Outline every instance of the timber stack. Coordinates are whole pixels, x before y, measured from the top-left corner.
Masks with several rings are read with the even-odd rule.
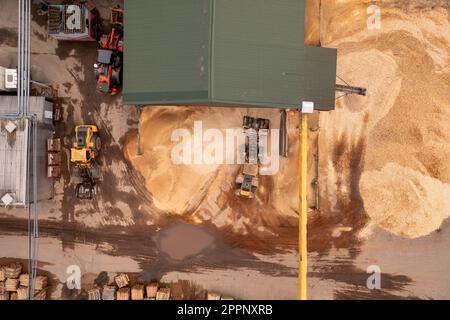
[[[29,300],[30,275],[27,273],[22,273],[23,269],[22,264],[15,262],[4,266],[0,266],[0,300]],[[35,287],[33,299],[38,300],[45,300],[48,283],[48,277],[40,275],[35,278]]]

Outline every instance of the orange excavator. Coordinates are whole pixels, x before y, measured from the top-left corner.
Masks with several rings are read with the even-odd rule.
[[[120,90],[122,81],[123,47],[122,32],[114,27],[110,33],[101,37],[99,44],[97,62],[94,66],[97,83],[97,90],[101,93],[106,93],[112,95],[116,95]]]

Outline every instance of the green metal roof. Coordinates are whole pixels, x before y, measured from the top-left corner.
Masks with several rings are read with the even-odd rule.
[[[125,2],[124,104],[166,105],[191,104],[252,106],[286,108],[299,107],[302,101],[314,101],[317,110],[334,110],[336,73],[336,50],[304,46],[304,0],[131,0]]]

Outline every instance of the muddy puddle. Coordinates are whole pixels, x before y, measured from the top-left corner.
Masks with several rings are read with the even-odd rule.
[[[213,236],[203,229],[193,225],[182,223],[171,226],[160,233],[156,240],[157,245],[160,251],[164,253],[172,259],[175,260],[181,260],[199,254],[206,249],[213,248],[215,247],[215,240]]]

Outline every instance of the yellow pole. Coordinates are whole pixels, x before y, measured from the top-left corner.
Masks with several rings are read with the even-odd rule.
[[[299,250],[299,263],[298,286],[299,300],[307,300],[307,138],[308,130],[307,113],[300,113],[301,121],[300,131],[299,162],[300,173],[299,204],[299,244],[298,242]]]

